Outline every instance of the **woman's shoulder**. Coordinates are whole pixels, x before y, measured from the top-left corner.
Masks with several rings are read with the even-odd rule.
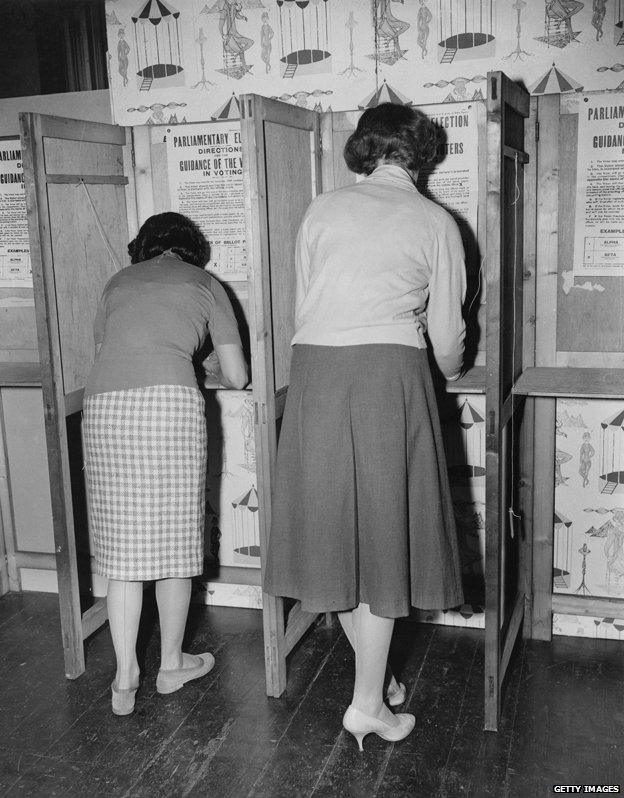
[[[436,223],[436,225],[445,228],[453,229],[457,227],[456,221],[450,211],[442,205],[426,196],[418,190],[414,195],[422,209],[429,217],[431,221]]]

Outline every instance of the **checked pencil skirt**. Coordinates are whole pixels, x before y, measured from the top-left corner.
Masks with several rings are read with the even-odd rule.
[[[198,389],[176,385],[157,385],[90,395],[84,400],[83,431],[90,526],[93,535],[97,573],[116,580],[143,581],[175,577],[186,578],[200,574],[203,569],[203,538],[205,507],[206,431],[203,397]]]

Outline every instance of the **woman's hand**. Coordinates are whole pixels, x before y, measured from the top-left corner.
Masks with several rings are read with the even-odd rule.
[[[220,345],[215,348],[220,352],[214,351],[202,362],[205,373],[204,388],[229,388],[240,389],[244,388],[248,381],[247,369],[242,350],[239,345]]]
[[[220,365],[218,357],[215,351],[213,351],[201,362],[205,372],[204,387],[207,388],[218,388],[222,387],[222,377]]]

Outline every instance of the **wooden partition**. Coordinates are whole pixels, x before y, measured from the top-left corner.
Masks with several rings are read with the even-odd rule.
[[[534,451],[533,478],[535,486],[533,503],[532,602],[529,630],[534,639],[550,640],[552,631],[552,612],[622,618],[624,600],[553,593],[553,536],[556,406],[557,398],[603,399],[624,397],[624,319],[622,312],[624,277],[599,277],[601,291],[569,290],[574,252],[574,232],[577,192],[577,142],[579,109],[583,102],[582,95],[573,93],[532,98],[531,127],[536,133],[535,201],[531,209],[535,215],[535,281],[533,307],[525,307],[525,329],[534,328],[534,352],[525,351],[524,368],[514,387],[516,395],[530,397],[534,408]],[[597,103],[612,103],[607,92],[591,92]]]
[[[105,283],[120,266],[127,245],[126,180],[124,166],[129,157],[125,149],[125,129],[110,125],[27,113],[20,116],[23,157],[43,397],[65,667],[68,678],[77,678],[84,670],[83,639],[107,620],[104,599],[90,603],[90,564],[80,428],[83,389],[94,358],[92,322]],[[85,567],[77,567],[81,558]]]
[[[81,478],[75,468],[83,385],[93,356],[91,326],[97,301],[108,278],[123,262],[128,236],[125,193],[131,191],[130,227],[136,229],[133,168],[124,149],[124,131],[115,127],[28,115],[21,120],[43,383],[64,642],[68,676],[75,677],[84,669],[82,639],[106,617],[102,605],[95,605],[82,616],[75,541]],[[514,490],[518,476],[525,478],[526,460],[513,461],[518,441],[526,438],[526,417],[520,413],[522,400],[512,396],[526,350],[533,350],[530,336],[521,336],[522,317],[531,304],[523,294],[523,240],[530,235],[531,223],[523,225],[524,118],[528,113],[528,95],[498,72],[488,75],[488,101],[479,107],[480,201],[477,258],[468,265],[471,284],[481,292],[474,296],[480,346],[465,378],[446,388],[457,393],[486,392],[487,426],[486,595],[486,728],[496,729],[504,675],[522,618],[526,587],[521,575],[528,525],[514,521],[510,509],[522,516],[527,496]],[[251,343],[261,554],[264,563],[269,539],[276,447],[288,384],[294,317],[294,253],[297,228],[309,203],[318,192],[353,181],[342,160],[342,148],[357,120],[358,112],[324,115],[254,95],[240,97],[249,280],[248,315]],[[317,616],[285,601],[265,594],[263,598],[267,693],[279,696],[286,686],[286,656]],[[136,187],[148,199],[141,216],[160,210],[155,182],[166,182],[162,160],[154,156],[154,145],[146,140],[145,147],[137,146]],[[150,135],[144,129],[134,130],[135,144]],[[485,270],[487,298],[483,296],[482,265]],[[150,169],[143,168],[141,158],[150,160]]]
[[[529,158],[524,148],[526,118],[529,114],[529,97],[526,91],[510,81],[500,72],[488,73],[487,125],[486,282],[487,307],[486,340],[486,508],[485,729],[497,730],[506,670],[523,618],[525,599],[525,587],[521,569],[523,561],[522,543],[526,540],[521,509],[522,497],[519,489],[520,466],[517,443],[522,433],[522,403],[513,394],[514,384],[522,369],[523,338],[522,333],[523,283],[524,279],[523,256],[524,167]]]
[[[306,209],[321,187],[320,117],[317,113],[287,105],[255,95],[243,95],[240,99],[250,284],[250,323],[260,518],[261,563],[265,564],[271,523],[271,502],[278,435],[288,386],[291,349],[290,344],[294,331],[295,274],[294,261],[296,233]],[[285,613],[284,600],[263,593],[263,606],[267,693],[278,697],[286,687],[286,656],[317,616],[303,611],[298,601]]]

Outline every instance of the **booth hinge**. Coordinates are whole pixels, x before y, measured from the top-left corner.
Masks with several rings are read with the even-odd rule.
[[[539,121],[536,117],[535,124],[535,142],[539,141],[540,128]]]
[[[135,143],[134,130],[131,126],[130,131],[130,148],[131,164],[134,170],[136,166],[135,149]]]
[[[260,424],[266,424],[266,404],[262,403],[254,402],[254,419],[256,425]]]
[[[488,411],[488,423],[489,427],[488,432],[489,435],[494,435],[496,431],[496,416],[495,411]]]

